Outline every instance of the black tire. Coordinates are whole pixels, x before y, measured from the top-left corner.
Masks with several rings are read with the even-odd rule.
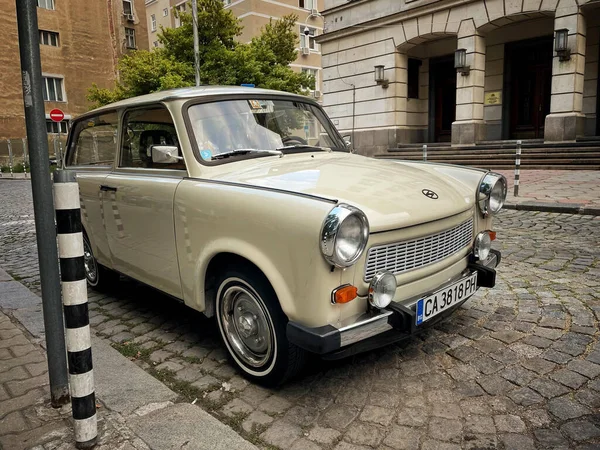
[[[230,358],[242,375],[253,382],[270,387],[278,386],[298,373],[304,364],[306,356],[306,351],[288,342],[286,331],[288,319],[282,310],[274,290],[263,274],[253,267],[249,266],[229,268],[218,276],[215,304],[215,314],[220,334]],[[234,309],[240,309],[235,303],[230,303],[231,291],[238,294],[238,304],[243,301],[250,303],[248,299],[251,295],[256,303],[258,315],[264,314],[264,319],[255,320],[260,337],[267,336],[266,332],[262,328],[264,323],[270,327],[270,334],[264,341],[270,340],[270,351],[254,353],[252,349],[246,345],[240,334],[244,331],[240,321],[236,319]],[[258,355],[252,366],[244,356],[243,352],[250,353],[250,358]],[[250,340],[253,336],[247,336],[245,340]],[[237,340],[237,351],[234,344]],[[246,306],[244,311],[251,309]],[[233,326],[236,330],[231,332]]]
[[[98,262],[93,254],[93,250],[88,237],[85,233],[83,236],[84,246],[84,259],[86,280],[89,287],[97,291],[106,292],[112,290],[119,281],[120,275],[116,272],[109,269],[99,263]],[[95,266],[95,270],[91,269],[91,265]]]

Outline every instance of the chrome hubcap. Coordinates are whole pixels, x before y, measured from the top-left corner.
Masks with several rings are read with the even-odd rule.
[[[265,364],[271,356],[273,351],[273,334],[265,309],[255,295],[242,286],[232,286],[223,293],[220,316],[227,339],[236,355],[246,364],[256,368]]]
[[[84,263],[85,273],[88,280],[93,283],[97,280],[97,266],[96,261],[91,251],[91,249],[87,239],[84,239]]]

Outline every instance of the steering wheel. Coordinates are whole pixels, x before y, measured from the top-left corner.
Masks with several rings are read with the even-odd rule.
[[[288,145],[298,144],[303,145],[308,145],[308,141],[298,136],[292,136],[294,135],[291,136],[283,137],[282,139],[282,143]]]

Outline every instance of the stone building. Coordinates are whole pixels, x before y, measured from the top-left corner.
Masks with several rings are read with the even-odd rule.
[[[113,87],[116,77],[116,64],[120,56],[132,49],[147,49],[148,45],[144,4],[141,0],[37,0],[41,61],[44,83],[43,87],[48,133],[57,133],[59,125],[50,121],[48,113],[54,108],[62,109],[67,120],[90,109],[90,105],[86,98],[88,88],[94,83],[101,87]],[[4,12],[0,17],[0,88],[0,138],[19,138],[25,136],[24,112],[19,57],[18,39],[15,4],[15,0],[0,0],[0,9]],[[67,121],[60,124],[62,133],[67,130]]]
[[[262,29],[271,19],[275,20],[285,15],[294,14],[298,16],[297,28],[299,38],[298,57],[291,67],[298,71],[306,71],[315,76],[316,88],[312,95],[320,99],[322,90],[321,84],[321,49],[314,39],[323,33],[323,19],[320,13],[324,6],[324,0],[223,0],[224,6],[229,9],[240,19],[244,30],[239,38],[240,42],[248,42],[255,36],[259,35]],[[161,26],[166,28],[179,26],[178,21],[173,12],[173,8],[185,11],[191,12],[190,0],[146,0],[147,27],[151,48],[160,46],[157,36]],[[308,29],[308,39],[305,34],[305,29]]]
[[[539,140],[540,144],[600,138],[600,112],[598,72],[600,25],[600,0],[325,0],[325,34],[318,39],[322,49],[324,105],[340,130],[346,134],[354,133],[355,145],[372,154],[408,143],[447,142],[454,146],[471,146],[489,141],[514,139]]]

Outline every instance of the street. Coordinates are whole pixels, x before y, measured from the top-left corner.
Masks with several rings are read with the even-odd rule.
[[[95,334],[112,342],[114,347],[178,393],[182,402],[194,402],[260,447],[288,449],[327,449],[348,450],[372,448],[399,449],[533,449],[552,448],[597,449],[600,444],[600,323],[600,217],[504,210],[495,221],[496,245],[503,255],[495,289],[482,289],[448,320],[412,340],[336,362],[311,361],[303,375],[279,389],[269,390],[247,383],[228,362],[213,322],[170,298],[130,280],[122,279],[118,291],[112,297],[90,291],[90,320]],[[30,183],[26,181],[0,181],[0,267],[39,295],[39,281]]]

